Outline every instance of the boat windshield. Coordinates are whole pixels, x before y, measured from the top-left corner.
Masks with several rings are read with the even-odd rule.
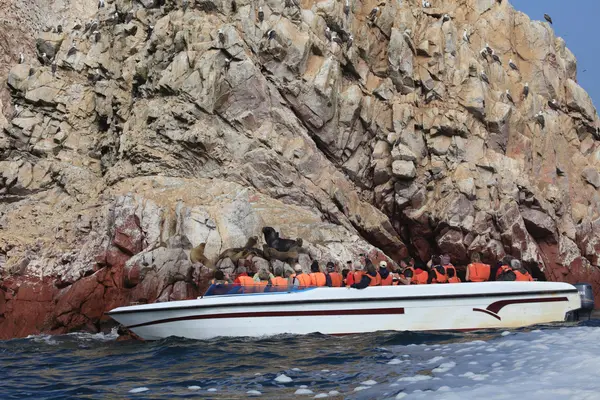
[[[312,287],[303,287],[283,286],[261,285],[260,284],[254,285],[244,285],[244,286],[237,284],[211,284],[203,296],[227,295],[238,294],[261,293],[274,293],[297,292],[309,289]]]

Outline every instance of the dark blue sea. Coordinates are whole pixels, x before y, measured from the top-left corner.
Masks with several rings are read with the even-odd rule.
[[[252,397],[274,399],[346,398],[351,399],[554,399],[600,399],[600,319],[567,325],[542,326],[511,331],[490,331],[464,334],[452,333],[381,333],[340,337],[331,337],[317,334],[305,336],[283,336],[259,339],[219,339],[201,341],[172,338],[155,342],[117,341],[117,333],[101,334],[77,333],[59,336],[42,335],[0,342],[0,399],[239,399]]]

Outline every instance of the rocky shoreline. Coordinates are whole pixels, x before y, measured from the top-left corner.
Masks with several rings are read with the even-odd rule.
[[[380,6],[368,1],[352,1],[347,13],[341,1],[264,1],[261,19],[257,2],[209,0],[184,3],[177,1],[105,1],[105,6],[74,0],[65,14],[34,0],[27,6],[34,10],[18,29],[0,25],[0,37],[13,44],[0,66],[0,78],[8,83],[0,99],[0,223],[0,340],[43,332],[61,333],[76,329],[97,331],[110,322],[104,313],[114,307],[140,301],[165,301],[197,296],[209,270],[188,260],[191,246],[206,242],[206,256],[213,261],[224,249],[243,246],[249,236],[261,236],[262,226],[272,226],[289,238],[302,237],[310,259],[346,261],[362,252],[396,261],[408,254],[426,260],[433,253],[448,253],[457,264],[466,263],[471,252],[480,252],[489,263],[509,254],[524,261],[537,279],[591,283],[600,301],[600,121],[588,95],[577,83],[577,60],[547,22],[532,21],[503,0],[444,0],[424,9],[419,1],[392,1]],[[23,3],[12,0],[2,8],[18,21]],[[17,64],[19,49],[25,53],[25,62]],[[489,45],[497,59],[484,49]]]

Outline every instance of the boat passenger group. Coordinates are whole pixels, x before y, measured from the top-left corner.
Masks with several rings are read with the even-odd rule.
[[[458,283],[462,282],[448,255],[432,256],[428,263],[416,262],[411,258],[402,259],[399,268],[388,267],[387,261],[380,261],[378,269],[367,256],[361,254],[359,262],[355,265],[352,261],[348,261],[345,268],[339,271],[333,262],[328,262],[323,273],[318,261],[313,261],[310,273],[304,273],[300,265],[296,264],[293,271],[278,266],[272,273],[264,268],[251,276],[244,267],[239,267],[233,280],[220,270],[216,270],[206,295],[214,294],[239,293],[240,288],[247,292],[285,291],[291,288],[298,289],[323,286],[332,287],[345,287],[363,289],[369,286]],[[474,253],[471,258],[471,262],[466,268],[464,279],[467,282],[502,281],[533,281],[531,274],[524,268],[519,260],[507,256],[493,266],[482,263],[479,253]],[[218,289],[225,286],[231,289],[232,284],[234,290],[223,291]]]

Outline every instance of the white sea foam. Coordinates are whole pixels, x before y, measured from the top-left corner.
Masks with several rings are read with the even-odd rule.
[[[260,396],[262,393],[260,391],[256,390],[249,390],[245,393],[251,396]]]
[[[294,394],[299,395],[309,395],[314,393],[312,390],[304,388],[300,388],[296,390]]]
[[[150,390],[146,387],[136,387],[138,388],[134,388],[130,390],[129,389],[129,393],[140,393],[145,392]]]
[[[400,382],[408,382],[410,383],[424,381],[432,379],[432,377],[427,375],[414,375],[416,376],[402,377],[397,380]]]
[[[437,373],[444,373],[449,371],[455,367],[456,365],[456,363],[451,361],[451,362],[444,363],[433,369],[432,372]]]
[[[289,383],[293,381],[293,379],[284,374],[280,374],[282,375],[278,375],[274,380],[275,382],[282,383]]]
[[[211,392],[215,392],[218,390],[215,388],[210,388],[206,391]]]
[[[362,391],[363,390],[371,388],[368,386],[359,386],[354,389],[354,392]]]
[[[325,393],[320,393],[316,395],[315,394],[314,398],[328,398],[329,396],[329,394]]]
[[[366,386],[372,386],[377,384],[377,382],[373,380],[366,380],[368,381],[364,381],[360,383],[361,385]]]
[[[340,395],[340,392],[336,390],[331,390],[333,391],[329,391],[328,394],[331,396],[336,396]]]
[[[186,387],[190,390],[195,391],[202,389],[201,388],[200,386],[192,385],[194,386],[190,386]]]
[[[397,358],[395,358],[391,360],[386,364],[391,365],[395,365],[400,364],[406,362]]]

